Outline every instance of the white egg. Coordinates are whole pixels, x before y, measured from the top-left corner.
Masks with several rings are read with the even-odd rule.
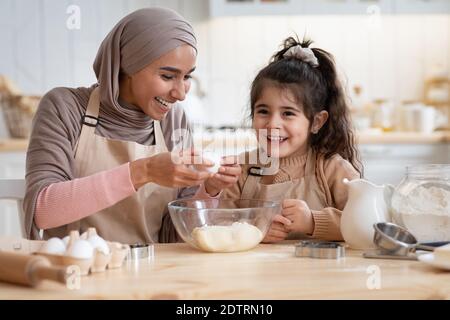
[[[46,241],[41,247],[39,251],[44,253],[53,254],[62,254],[66,251],[66,247],[64,243],[61,239],[54,237]]]
[[[94,248],[92,246],[87,240],[83,240],[81,238],[80,240],[76,240],[68,249],[66,253],[68,256],[81,259],[89,259],[93,257]]]
[[[79,238],[83,240],[87,240],[88,236],[88,232],[87,231],[83,233],[82,233]]]
[[[65,236],[62,240],[64,242],[66,249],[70,240],[70,237],[69,236]]]
[[[214,163],[214,166],[210,167],[207,167],[207,170],[212,173],[217,173],[221,165],[220,166],[221,159],[222,157],[218,154],[214,152],[210,151],[204,151],[202,154],[202,158],[210,161]]]
[[[110,252],[109,247],[104,239],[97,235],[91,235],[87,240],[92,246],[95,249],[97,249],[107,255]]]

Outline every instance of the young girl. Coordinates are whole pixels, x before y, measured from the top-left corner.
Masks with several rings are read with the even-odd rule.
[[[237,183],[222,192],[221,198],[250,198],[282,201],[282,213],[275,218],[264,240],[266,242],[275,242],[294,237],[306,235],[325,240],[342,240],[340,229],[340,216],[347,199],[347,188],[342,182],[343,178],[354,179],[360,177],[362,172],[349,118],[349,113],[343,89],[338,77],[332,55],[323,50],[309,47],[311,41],[300,41],[291,37],[284,41],[284,48],[274,55],[270,64],[259,72],[252,84],[251,91],[251,118],[258,137],[259,148],[256,152],[261,155],[261,145],[267,145],[266,152],[270,159],[278,158],[278,170],[268,170],[267,166],[262,166],[260,156],[257,165],[251,164],[242,165],[242,173]],[[207,181],[204,189],[211,195],[215,195],[221,190]]]

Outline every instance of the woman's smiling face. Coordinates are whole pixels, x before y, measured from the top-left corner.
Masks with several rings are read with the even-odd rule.
[[[290,90],[273,85],[267,84],[262,90],[259,97],[254,104],[253,117],[253,127],[256,129],[260,146],[267,145],[267,152],[269,156],[283,158],[291,155],[297,152],[302,153],[306,153],[308,146],[308,140],[310,132],[310,122],[303,113],[302,106],[298,103]]]
[[[195,49],[188,45],[182,45],[165,54],[138,72],[130,76],[124,76],[120,84],[120,97],[127,102],[137,106],[146,114],[155,120],[161,120],[171,108],[173,104],[184,99],[190,88],[191,73],[195,70],[196,58],[196,53]]]

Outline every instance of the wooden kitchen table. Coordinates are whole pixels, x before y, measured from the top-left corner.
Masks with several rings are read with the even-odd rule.
[[[450,299],[450,272],[441,271],[417,261],[368,259],[362,258],[362,252],[347,249],[346,257],[338,260],[326,260],[294,257],[294,243],[287,242],[280,244],[262,244],[250,251],[237,253],[205,253],[197,251],[184,244],[157,244],[154,248],[154,258],[147,260],[137,260],[126,262],[122,268],[81,277],[80,289],[71,290],[60,284],[45,281],[35,288],[29,288],[0,282],[0,299]]]

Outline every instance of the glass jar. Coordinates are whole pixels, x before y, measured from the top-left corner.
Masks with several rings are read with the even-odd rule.
[[[406,228],[416,237],[419,242],[429,242],[450,241],[450,164],[432,164],[428,165],[419,165],[407,167],[405,176],[393,193],[391,201],[391,211],[394,222]]]

